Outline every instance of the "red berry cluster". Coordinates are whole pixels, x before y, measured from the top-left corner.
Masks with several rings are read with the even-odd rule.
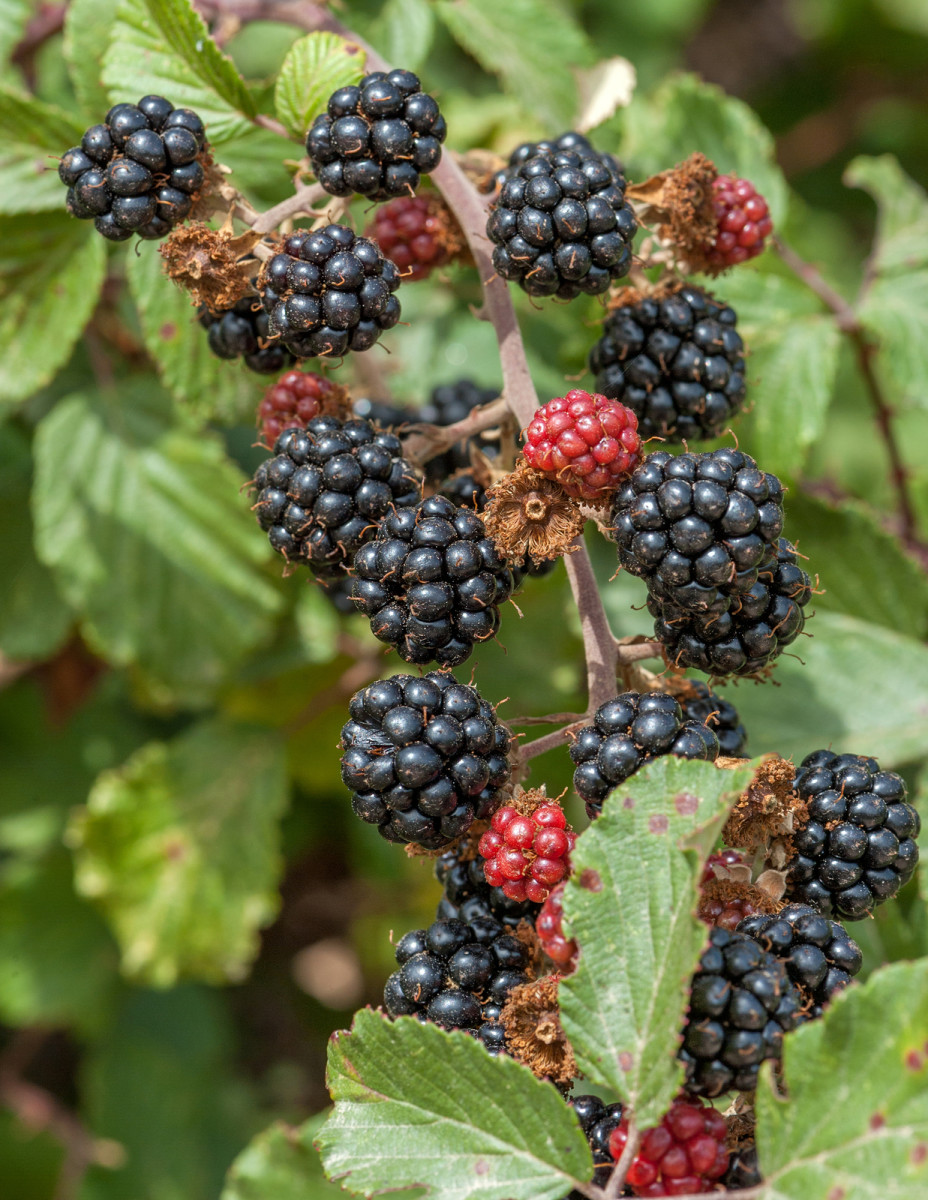
[[[529,815],[522,815],[513,806],[504,806],[494,814],[490,827],[482,836],[478,845],[478,853],[487,860],[484,866],[485,877],[490,886],[501,888],[507,898],[518,901],[528,900],[538,903],[546,900],[552,887],[566,878],[570,868],[569,856],[575,841],[575,834],[566,828],[566,818],[559,804],[547,803],[539,806]]]
[[[525,458],[532,467],[558,480],[567,494],[578,499],[595,500],[607,497],[638,464],[641,443],[637,430],[637,416],[617,401],[598,394],[575,389],[538,409],[526,432]]]
[[[646,1131],[626,1176],[626,1183],[636,1197],[656,1197],[705,1193],[715,1190],[714,1185],[728,1170],[729,1152],[726,1145],[727,1127],[725,1120],[717,1110],[696,1100],[677,1099],[658,1125]],[[619,1159],[627,1141],[627,1122],[625,1118],[610,1135],[609,1150],[615,1160]]]
[[[701,892],[698,915],[708,925],[734,931],[742,920],[762,912],[750,894],[757,891],[747,882],[739,884],[744,894],[735,894],[734,889],[717,894],[712,894],[713,889],[707,890],[707,885],[726,879],[726,871],[734,866],[748,866],[744,856],[736,849],[726,848],[708,857],[700,882]],[[718,866],[724,869],[717,875],[713,866]]]
[[[271,449],[282,431],[293,426],[304,427],[326,408],[330,412],[344,404],[347,397],[346,390],[317,373],[292,370],[284,374],[268,388],[257,410],[257,419],[263,443]]]
[[[708,262],[718,268],[734,266],[760,254],[764,247],[764,240],[772,231],[772,222],[766,201],[756,191],[751,182],[730,175],[716,177],[713,185],[715,193],[714,202],[718,231],[715,242],[706,255]]]
[[[433,269],[448,264],[458,248],[456,238],[449,237],[449,215],[439,197],[427,195],[399,197],[378,208],[366,235],[376,241],[385,256],[393,262],[399,270],[405,282],[424,280]]]
[[[564,968],[572,968],[576,960],[578,949],[576,941],[566,938],[562,929],[564,883],[559,883],[549,894],[536,918],[535,929],[544,953],[558,966]]]

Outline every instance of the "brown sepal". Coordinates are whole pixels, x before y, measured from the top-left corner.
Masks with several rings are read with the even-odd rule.
[[[507,1048],[514,1058],[528,1067],[539,1078],[549,1080],[560,1086],[566,1086],[576,1077],[578,1070],[574,1054],[560,1021],[557,995],[559,976],[553,975],[516,987],[509,995],[500,1018],[507,1034]]]
[[[488,534],[503,557],[509,562],[519,562],[528,555],[536,562],[555,559],[574,550],[572,544],[583,530],[584,518],[579,503],[565,493],[559,484],[536,470],[520,459],[514,470],[498,482],[487,494],[487,506],[483,516]]]
[[[779,871],[793,856],[792,834],[808,821],[807,805],[793,789],[794,765],[774,753],[763,758],[751,781],[734,806],[722,833],[724,844],[752,852],[762,851],[769,866]]]
[[[673,245],[679,265],[688,273],[701,272],[714,274],[719,271],[706,260],[706,253],[715,241],[717,233],[717,219],[715,214],[713,184],[718,174],[715,165],[699,151],[674,167],[627,189],[627,197],[638,206],[643,223],[656,226],[660,240]]]
[[[241,299],[253,291],[251,281],[258,271],[258,262],[249,255],[262,236],[251,231],[235,236],[225,230],[214,230],[199,221],[174,230],[160,248],[165,273],[179,286],[188,292],[194,305],[206,305],[211,312],[217,313],[231,308]]]

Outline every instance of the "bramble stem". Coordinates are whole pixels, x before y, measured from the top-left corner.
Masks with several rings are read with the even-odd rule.
[[[294,195],[260,214],[250,223],[255,232],[264,234],[273,231],[285,220],[300,214],[312,215],[313,206],[320,200],[330,198],[319,183],[298,188]]]
[[[485,405],[476,407],[461,420],[446,426],[418,424],[412,416],[408,433],[403,436],[404,454],[412,463],[420,464],[446,451],[458,441],[465,440],[498,424],[509,410],[506,399],[500,398]]]

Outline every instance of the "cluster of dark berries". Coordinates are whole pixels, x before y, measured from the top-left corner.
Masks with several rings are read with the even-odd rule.
[[[483,388],[468,378],[433,388],[428,401],[416,412],[416,421],[445,427],[465,419],[476,407],[490,403],[500,395],[500,388]],[[474,444],[485,450],[495,450],[498,445],[482,434],[472,439],[460,441],[443,453],[434,457],[425,465],[426,480],[442,484],[457,471],[470,466],[469,446]]]
[[[724,431],[732,417],[741,410],[746,396],[744,346],[736,328],[735,310],[719,302],[698,287],[681,283],[668,293],[652,297],[633,292],[607,316],[601,336],[589,354],[589,368],[595,375],[595,390],[628,406],[637,415],[641,437],[680,442],[712,438]]]
[[[840,923],[826,918],[807,905],[790,903],[774,915],[757,915],[747,918],[738,925],[738,932],[747,934],[784,963],[790,978],[809,1005],[809,1015],[814,1018],[821,1016],[824,1008],[836,994],[845,988],[862,967],[862,955],[860,949]]]
[[[268,388],[258,407],[257,420],[263,445],[273,447],[278,438],[287,428],[304,428],[322,413],[323,407],[338,408],[348,404],[345,389],[316,372],[294,370],[286,373]]]
[[[350,719],[342,731],[341,778],[353,793],[352,809],[363,821],[377,825],[386,840],[438,849],[467,831],[475,819],[488,819],[500,804],[509,773],[510,734],[498,721],[491,705],[471,686],[459,683],[450,672],[431,672],[422,677],[399,675],[372,684],[355,694],[349,705]]]
[[[793,785],[808,807],[808,821],[796,831],[793,839],[797,855],[788,868],[789,895],[828,916],[859,920],[870,914],[875,906],[894,897],[915,871],[919,855],[915,840],[921,828],[918,811],[906,802],[906,784],[898,774],[880,770],[876,759],[822,750],[805,757],[797,771]]]
[[[205,178],[202,162],[206,131],[200,117],[190,109],[174,107],[166,98],[149,94],[136,104],[120,103],[110,109],[103,123],[88,128],[79,146],[68,150],[59,163],[59,177],[68,188],[66,209],[78,219],[93,219],[96,230],[111,241],[124,241],[135,234],[146,239],[160,239],[187,217]]]
[[[405,282],[421,281],[429,276],[433,270],[450,263],[460,252],[464,240],[443,201],[434,193],[415,196],[401,196],[378,208],[365,234],[378,244],[386,257],[396,265]]]
[[[352,406],[355,415],[368,420],[376,424],[381,428],[395,430],[410,422],[415,417],[410,409],[384,401],[374,400],[367,397],[360,397],[353,400]]]
[[[717,220],[717,233],[714,243],[706,252],[707,261],[716,270],[722,270],[753,258],[762,252],[766,238],[772,231],[773,225],[766,202],[750,181],[731,175],[722,175],[713,182],[715,215]]]
[[[443,890],[436,914],[441,919],[455,918],[468,922],[478,917],[490,917],[509,927],[515,927],[523,918],[533,922],[540,906],[528,900],[512,900],[498,887],[493,887],[486,880],[483,861],[480,857],[463,857],[460,844],[448,849],[435,862],[435,876]]]
[[[574,388],[563,397],[556,397],[537,410],[526,431],[524,453],[526,461],[537,470],[559,482],[567,494],[577,499],[599,500],[609,496],[638,464],[641,444],[635,414],[618,402]]]
[[[419,185],[421,175],[431,173],[441,160],[441,145],[446,135],[446,125],[434,97],[422,92],[419,78],[409,71],[399,69],[386,73],[378,71],[365,76],[358,85],[339,88],[328,100],[327,111],[316,118],[306,137],[306,149],[314,172],[321,186],[331,195],[348,196],[355,192],[375,201],[413,194]]]
[[[699,720],[687,720],[679,703],[672,695],[658,692],[642,693],[628,692],[600,705],[594,716],[594,723],[579,730],[570,748],[570,756],[577,765],[573,779],[575,789],[585,802],[588,816],[592,818],[598,815],[609,792],[654,758],[664,754],[690,759],[714,761],[719,755],[719,741],[710,727]]]
[[[400,316],[400,303],[394,294],[401,280],[394,264],[384,257],[375,243],[342,225],[332,224],[314,232],[301,229],[283,239],[280,251],[264,264],[258,279],[258,290],[269,317],[269,333],[300,359],[317,356],[338,357],[349,351],[367,351],[377,342],[382,332],[395,326]]]
[[[734,758],[744,757],[747,743],[747,732],[734,705],[726,699],[711,691],[704,682],[686,679],[686,693],[677,696],[686,720],[699,722],[711,728],[717,738],[721,755]]]
[[[527,899],[540,904],[548,897],[550,889],[567,877],[570,867],[569,856],[575,842],[575,835],[568,829],[564,812],[558,803],[541,804],[528,815],[507,804],[494,814],[489,829],[480,837],[478,852],[485,860],[484,869],[486,882],[501,889],[506,896],[515,900]]]
[[[553,139],[545,139],[538,142],[530,142],[522,143],[511,152],[507,166],[490,175],[481,186],[483,192],[493,192],[501,188],[508,179],[515,177],[523,164],[529,160],[540,155],[551,156],[563,153],[575,154],[582,159],[597,159],[617,176],[621,177],[625,174],[622,165],[614,156],[597,152],[589,141],[583,134],[573,131],[568,131]]]
[[[381,520],[376,537],[355,554],[353,598],[358,609],[367,615],[375,637],[393,646],[406,662],[421,664],[436,660],[442,666],[457,666],[471,654],[474,644],[493,638],[500,624],[499,605],[509,598],[515,586],[514,576],[487,535],[482,519],[474,511],[459,507],[438,494],[410,507],[395,507]]]
[[[499,1019],[503,1005],[513,988],[530,981],[526,969],[530,958],[525,945],[492,919],[480,917],[469,922],[453,919],[437,920],[427,929],[418,929],[405,934],[396,945],[395,956],[400,968],[389,977],[384,988],[384,1007],[392,1017],[411,1015],[449,1029],[462,1029],[474,1033],[492,1055],[505,1051],[505,1031]]]
[[[535,921],[535,930],[544,953],[561,969],[571,968],[576,960],[578,951],[577,942],[566,937],[563,930],[563,896],[565,884],[561,883],[551,890]]]
[[[228,360],[242,358],[249,369],[261,374],[275,373],[292,364],[295,358],[280,342],[269,342],[269,321],[258,296],[245,296],[229,309],[214,313],[204,304],[198,308],[198,318],[202,327],[206,329],[209,348],[217,357]]]
[[[598,155],[584,157],[572,151],[539,154],[525,160],[499,190],[487,223],[487,236],[494,242],[493,267],[504,279],[516,281],[529,295],[571,299],[581,294],[602,294],[613,281],[627,274],[632,262],[631,245],[638,223],[625,198],[625,181],[622,175]]]
[[[316,417],[304,429],[289,428],[275,441],[274,456],[260,465],[252,482],[258,494],[254,508],[260,526],[267,531],[271,546],[291,563],[304,563],[320,574],[350,568],[352,554],[376,531],[378,521],[394,506],[415,504],[421,487],[412,466],[403,458],[400,440],[391,432],[380,432],[369,422],[358,418],[342,421],[333,417]]]
[[[599,1186],[605,1186],[614,1164],[609,1145],[610,1136],[622,1121],[624,1109],[620,1103],[605,1104],[600,1097],[593,1095],[580,1095],[572,1098],[569,1102],[587,1138],[593,1158],[595,1170],[592,1182]],[[569,1200],[579,1200],[580,1193],[571,1192]]]
[[[680,1098],[675,1100],[659,1124],[645,1131],[626,1175],[626,1184],[635,1197],[653,1197],[700,1194],[717,1191],[717,1182],[729,1169],[729,1152],[727,1146],[727,1122],[717,1110],[696,1100]],[[626,1147],[628,1132],[627,1122],[623,1119],[610,1136],[609,1147],[613,1160],[618,1161]]]
[[[704,951],[691,985],[690,1006],[679,1056],[686,1066],[685,1090],[690,1094],[714,1098],[731,1090],[754,1091],[761,1061],[780,1058],[783,1035],[795,1028],[801,1018],[802,1001],[782,962],[750,937],[718,928],[711,930],[708,948]]]

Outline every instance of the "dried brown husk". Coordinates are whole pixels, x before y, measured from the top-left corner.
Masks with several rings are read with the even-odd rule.
[[[229,309],[253,290],[250,282],[257,273],[259,264],[250,253],[262,237],[251,230],[237,236],[226,230],[215,230],[200,222],[193,222],[172,232],[160,248],[165,273],[189,294],[194,305],[206,305],[211,312],[218,313]]]
[[[578,1073],[575,1056],[561,1024],[558,1003],[559,976],[553,975],[516,987],[509,995],[500,1018],[506,1032],[507,1049],[516,1060],[529,1067],[536,1076],[562,1086],[569,1085]]]
[[[659,239],[665,244],[672,244],[678,264],[688,273],[718,273],[718,267],[708,262],[707,253],[714,244],[717,234],[717,218],[715,213],[713,184],[719,173],[715,166],[703,153],[697,152],[673,168],[627,188],[627,196],[638,207],[643,224],[656,225]]]
[[[483,517],[487,532],[502,556],[509,562],[521,562],[527,555],[536,562],[556,559],[576,549],[572,544],[583,530],[584,516],[579,503],[566,494],[559,483],[536,470],[520,459],[514,470],[499,480],[487,494],[487,504]]]
[[[751,781],[734,806],[722,833],[724,844],[756,854],[761,851],[769,867],[781,870],[794,855],[792,835],[808,821],[807,805],[792,788],[795,771],[793,763],[771,753],[762,759]]]

